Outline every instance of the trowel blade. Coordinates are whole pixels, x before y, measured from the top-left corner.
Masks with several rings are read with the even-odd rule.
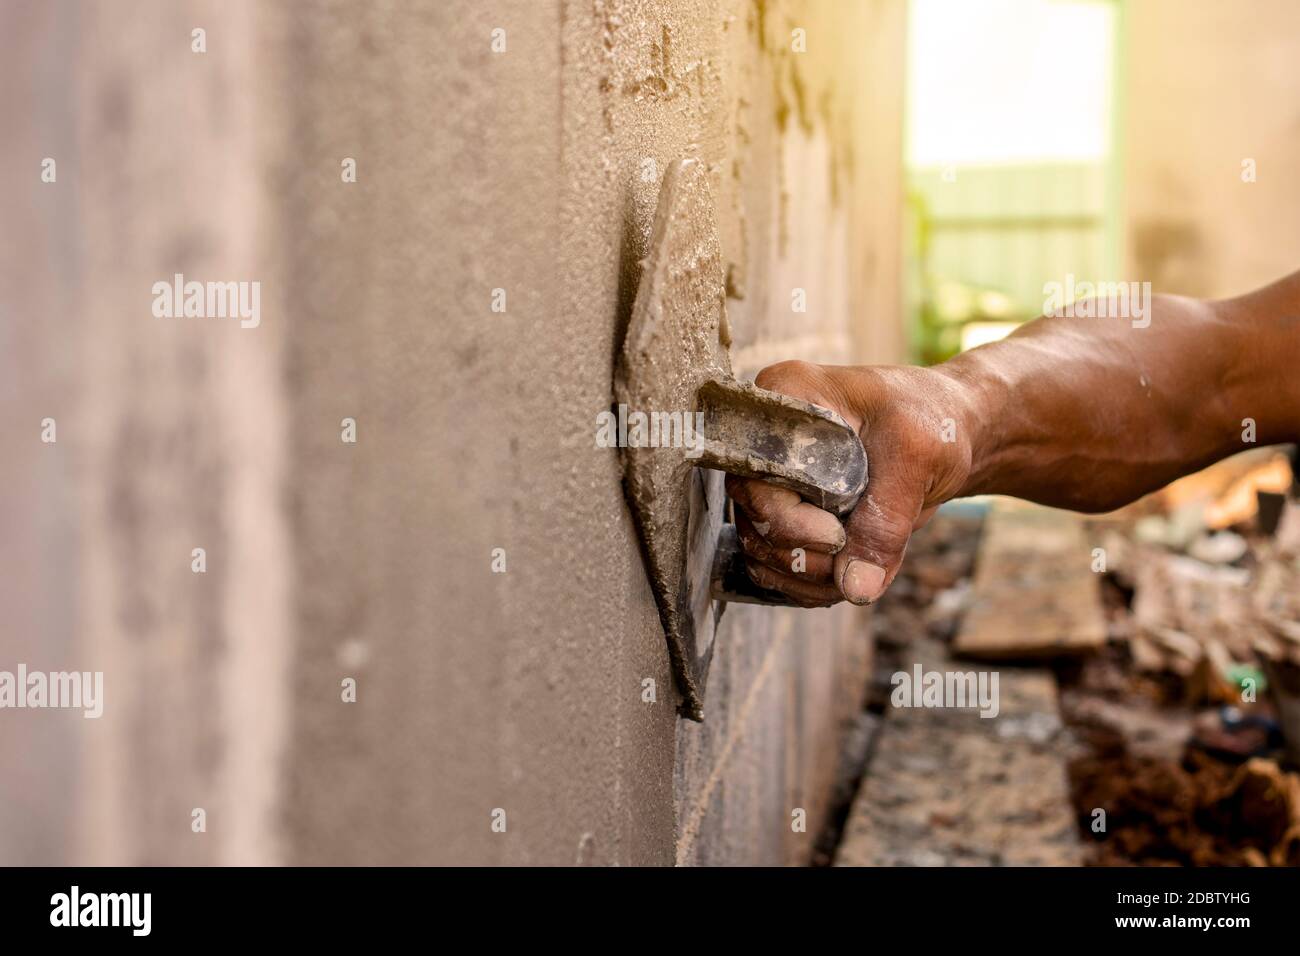
[[[725,308],[725,284],[715,209],[706,168],[700,160],[684,160],[669,166],[663,184],[638,290],[616,372],[615,393],[623,417],[660,415],[660,423],[680,423],[679,435],[694,434],[699,386],[708,379],[731,376]],[[722,473],[693,467],[690,447],[665,447],[624,447],[624,487],[639,533],[682,702],[681,714],[695,720],[703,720],[703,695],[720,607],[710,597],[710,575],[723,519],[725,500]]]

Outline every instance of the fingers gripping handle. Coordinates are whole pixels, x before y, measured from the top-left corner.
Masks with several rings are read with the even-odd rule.
[[[797,492],[802,498],[842,518],[852,511],[866,488],[867,458],[858,434],[836,413],[811,403],[732,379],[706,380],[698,392],[699,409],[704,413],[704,443],[699,465],[740,476],[767,480]],[[794,604],[785,594],[756,585],[748,574],[735,525],[723,525],[712,572],[713,596],[721,600],[768,604]]]

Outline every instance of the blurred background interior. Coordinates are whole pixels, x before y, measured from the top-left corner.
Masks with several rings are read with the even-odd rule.
[[[909,566],[877,625],[880,653],[898,667],[919,655],[951,668],[960,659],[1043,662],[1060,703],[1041,700],[1035,713],[1061,717],[1068,794],[1085,850],[1076,856],[1072,834],[1052,827],[1052,770],[1022,765],[1027,753],[1014,747],[974,757],[984,743],[955,723],[932,729],[965,741],[934,746],[935,734],[883,732],[863,788],[878,804],[902,793],[944,820],[954,806],[953,791],[909,777],[906,753],[924,753],[945,770],[954,766],[953,747],[969,748],[964,777],[969,787],[996,789],[973,766],[1005,767],[1017,782],[1004,797],[1036,821],[1023,831],[1042,859],[1124,865],[1300,865],[1300,778],[1284,769],[1299,756],[1300,514],[1295,504],[1294,448],[1248,450],[1111,515],[1086,519],[994,499],[978,519],[980,544],[969,539],[974,502],[947,508],[909,551]],[[1297,269],[1296,187],[1284,169],[1300,158],[1300,111],[1286,103],[1300,93],[1300,6],[1093,0],[991,0],[979,3],[909,0],[904,135],[905,212],[902,297],[913,360],[929,364],[1003,336],[1044,312],[1047,283],[1146,281],[1154,291],[1217,299],[1250,290]],[[969,861],[969,847],[996,845],[975,816],[959,817],[948,835],[876,809],[860,795],[839,854],[865,864]],[[1093,579],[1041,569],[1071,562],[1052,540],[1098,543]],[[1003,678],[1033,697],[1032,668],[1006,667]],[[1048,644],[1088,633],[1073,651]]]
[[[1297,116],[1285,103],[1300,90],[1300,72],[1294,68],[1300,13],[1283,3],[1243,7],[1230,14],[1225,5],[1103,0],[993,0],[962,5],[939,0],[909,0],[905,137],[907,202],[905,298],[915,358],[930,363],[1000,335],[1042,313],[1046,282],[1138,280],[1166,293],[1222,298],[1248,290],[1293,270],[1294,228],[1276,201],[1296,198],[1295,187],[1258,181],[1286,176],[1273,151],[1295,158]],[[1258,169],[1256,151],[1272,155],[1268,169]]]

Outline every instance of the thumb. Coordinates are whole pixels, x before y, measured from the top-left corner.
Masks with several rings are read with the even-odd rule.
[[[896,575],[902,562],[911,533],[921,514],[924,497],[923,489],[918,482],[898,473],[884,472],[870,475],[865,494],[846,523],[847,539],[845,547],[835,556],[834,567],[835,582],[846,599],[857,605],[869,604],[879,599]]]

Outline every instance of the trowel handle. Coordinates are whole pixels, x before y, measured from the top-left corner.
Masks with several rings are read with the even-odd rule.
[[[851,512],[867,487],[867,457],[857,433],[838,414],[805,401],[722,377],[705,382],[698,391],[698,405],[704,416],[704,446],[698,465],[740,476],[767,480],[797,492],[806,500],[841,517]],[[724,524],[715,556],[711,588],[716,599],[753,603],[790,605],[796,603],[784,594],[757,586],[747,574],[735,525]]]

